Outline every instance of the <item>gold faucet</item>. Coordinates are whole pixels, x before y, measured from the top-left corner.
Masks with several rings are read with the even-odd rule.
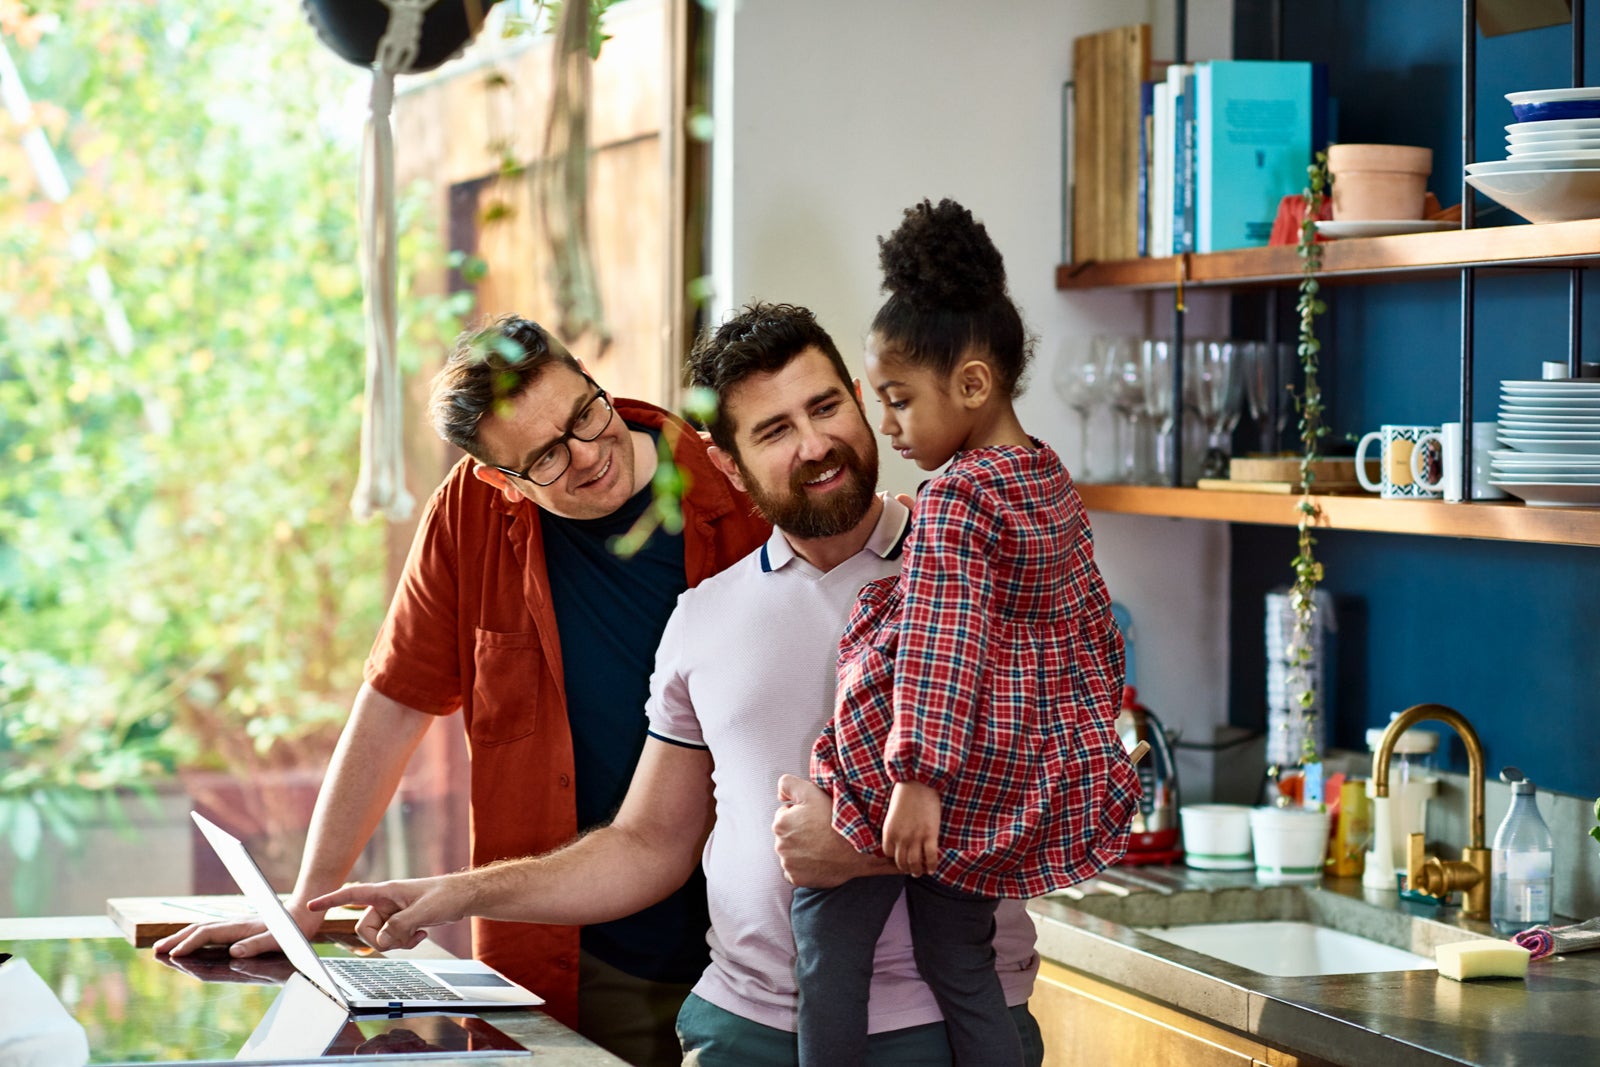
[[[1389,762],[1399,737],[1412,726],[1423,720],[1436,720],[1454,728],[1466,748],[1469,762],[1470,838],[1460,861],[1445,861],[1425,855],[1424,834],[1411,833],[1407,845],[1407,887],[1442,900],[1456,890],[1464,891],[1463,916],[1488,921],[1490,914],[1491,852],[1485,848],[1484,814],[1485,766],[1480,738],[1461,713],[1441,704],[1419,704],[1405,710],[1389,723],[1373,756],[1374,796],[1388,798]]]

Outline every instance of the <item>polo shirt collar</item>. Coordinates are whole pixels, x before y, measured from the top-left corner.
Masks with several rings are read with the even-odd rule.
[[[911,511],[888,493],[879,493],[884,505],[879,519],[862,551],[872,553],[884,559],[897,559],[901,553],[910,525]],[[760,549],[760,561],[763,572],[773,572],[781,569],[798,557],[782,530],[774,528],[768,540]]]

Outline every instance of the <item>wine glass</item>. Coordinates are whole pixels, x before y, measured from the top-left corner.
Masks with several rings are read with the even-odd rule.
[[[1156,430],[1152,482],[1163,485],[1171,484],[1172,469],[1171,446],[1175,423],[1172,392],[1173,384],[1172,343],[1165,340],[1147,339],[1142,342],[1141,351],[1146,411]]]
[[[1096,345],[1092,341],[1086,348],[1067,344],[1059,354],[1054,367],[1053,382],[1058,393],[1065,402],[1079,417],[1079,447],[1077,457],[1077,480],[1087,482],[1094,480],[1089,455],[1089,428],[1093,412],[1106,398],[1105,368]]]
[[[1246,396],[1252,417],[1260,431],[1262,451],[1270,453],[1283,448],[1283,435],[1293,403],[1290,395],[1293,383],[1295,345],[1290,342],[1247,341],[1239,343],[1239,355]]]
[[[1115,427],[1115,479],[1126,484],[1139,484],[1148,480],[1149,473],[1142,447],[1145,437],[1146,402],[1142,353],[1137,339],[1125,336],[1102,336],[1095,339],[1100,348],[1105,372],[1107,399],[1118,417]]]
[[[1231,435],[1241,415],[1242,375],[1238,373],[1236,344],[1226,340],[1198,340],[1185,344],[1185,372],[1188,398],[1207,429],[1206,449],[1201,467],[1201,477],[1224,478],[1228,473],[1228,462],[1231,455]]]

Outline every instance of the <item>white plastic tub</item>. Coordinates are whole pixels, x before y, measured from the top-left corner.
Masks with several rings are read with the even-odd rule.
[[[1210,870],[1250,870],[1253,866],[1250,808],[1244,805],[1222,804],[1199,804],[1180,807],[1180,815],[1186,864],[1194,868]]]
[[[1295,807],[1263,807],[1251,809],[1250,818],[1257,880],[1276,883],[1315,882],[1321,880],[1328,839],[1329,817],[1327,812]]]

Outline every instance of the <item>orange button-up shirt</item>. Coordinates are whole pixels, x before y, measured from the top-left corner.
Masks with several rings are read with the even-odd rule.
[[[514,503],[473,475],[471,457],[461,460],[428,502],[395,597],[366,664],[365,679],[381,694],[424,713],[440,715],[461,711],[471,757],[472,862],[476,864],[543,853],[565,843],[577,833],[573,751],[566,709],[560,646],[536,506],[525,499]],[[771,529],[710,462],[703,441],[686,422],[653,405],[616,398],[616,410],[631,426],[673,434],[674,457],[689,485],[683,501],[685,577],[691,587],[763,544]],[[544,997],[554,1018],[576,1027],[579,927],[473,920],[475,955]]]

